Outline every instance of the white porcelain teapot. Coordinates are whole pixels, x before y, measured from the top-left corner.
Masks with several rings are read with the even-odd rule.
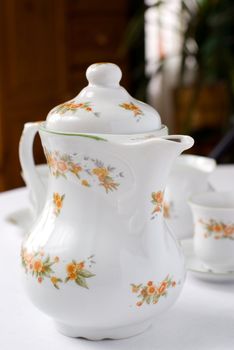
[[[77,97],[52,109],[44,123],[26,123],[20,144],[20,159],[24,174],[37,200],[38,218],[23,243],[21,253],[24,285],[30,298],[35,305],[53,319],[58,330],[65,335],[93,339],[128,337],[141,332],[149,326],[155,317],[170,307],[180,294],[185,276],[183,256],[175,240],[164,223],[163,214],[163,194],[169,172],[174,160],[182,151],[191,147],[193,143],[192,137],[179,135],[167,136],[167,128],[161,124],[160,117],[153,108],[132,98],[119,83],[122,73],[116,65],[109,63],[99,63],[89,67],[86,74],[89,84]],[[38,130],[39,132],[50,172],[48,189],[46,194],[35,169],[32,153],[33,138]]]

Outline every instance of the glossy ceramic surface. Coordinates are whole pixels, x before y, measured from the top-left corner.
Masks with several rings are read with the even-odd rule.
[[[234,271],[234,192],[211,192],[201,194],[191,197],[189,202],[193,213],[194,225],[194,250],[196,255],[209,267],[221,272]]]
[[[120,68],[116,65],[112,63],[97,63],[90,66],[86,72],[86,76],[89,83],[76,97],[52,109],[47,118],[46,127],[53,130],[65,132],[75,132],[127,134],[155,131],[161,129],[161,120],[159,114],[149,105],[135,99],[119,84],[122,74]]]
[[[174,238],[165,224],[163,217],[163,194],[170,169],[174,160],[182,151],[191,147],[193,143],[192,137],[178,135],[167,136],[167,128],[158,123],[159,128],[144,134],[144,121],[141,134],[107,134],[103,128],[109,122],[101,123],[103,133],[89,133],[61,131],[55,131],[56,124],[59,129],[66,125],[84,126],[82,117],[66,115],[54,119],[55,123],[52,130],[51,113],[45,123],[26,123],[20,146],[20,158],[25,178],[36,199],[36,211],[38,218],[23,243],[21,253],[23,280],[27,293],[34,304],[53,319],[58,330],[65,335],[92,339],[113,338],[122,338],[142,332],[150,325],[154,317],[165,311],[175,302],[181,291],[185,276],[183,256]],[[32,154],[32,142],[38,130],[40,135],[49,170],[48,188],[46,193],[40,178],[35,169]],[[108,91],[107,87],[113,88],[109,80],[101,75],[99,79]],[[94,130],[98,125],[94,123]]]
[[[182,239],[193,236],[193,223],[192,214],[188,204],[188,199],[193,194],[207,191],[211,189],[207,180],[209,175],[213,172],[216,166],[216,161],[210,158],[193,155],[189,155],[185,154],[178,157],[175,162],[170,173],[165,192],[164,213],[165,218],[169,226],[175,234],[177,238]]]

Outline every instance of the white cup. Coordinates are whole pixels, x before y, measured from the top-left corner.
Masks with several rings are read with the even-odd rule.
[[[210,268],[218,272],[223,272],[234,271],[234,192],[207,192],[192,196],[189,201],[190,206],[192,210],[194,225],[194,251],[198,258],[202,261]]]
[[[209,175],[213,172],[216,166],[215,160],[211,158],[186,154],[178,157],[174,164],[169,176],[164,196],[164,216],[169,226],[175,234],[177,238],[182,239],[190,237],[193,235],[192,226],[193,221],[190,209],[187,202],[188,198],[194,194],[202,192],[209,191],[210,187],[207,180]]]

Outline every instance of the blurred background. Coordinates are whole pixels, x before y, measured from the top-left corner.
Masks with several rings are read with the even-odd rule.
[[[196,143],[191,152],[195,154],[212,156],[222,163],[234,163],[234,0],[168,0],[162,1],[120,0],[116,1],[98,0],[0,0],[0,192],[23,185],[18,156],[18,146],[24,122],[44,120],[52,107],[73,97],[86,85],[85,71],[90,64],[101,61],[109,61],[118,64],[123,72],[122,84],[132,95],[153,105],[160,112],[163,123],[167,124],[171,133],[188,133],[195,138]],[[38,138],[35,143],[35,157],[38,163],[45,162]]]

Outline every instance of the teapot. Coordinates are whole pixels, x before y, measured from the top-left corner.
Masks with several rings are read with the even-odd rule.
[[[98,63],[90,66],[86,73],[89,84],[75,98],[52,109],[44,122],[26,123],[23,132],[19,149],[20,159],[24,175],[37,203],[37,219],[23,241],[21,253],[23,284],[29,297],[35,306],[52,318],[58,331],[67,336],[94,339],[112,338],[117,339],[128,337],[142,332],[150,326],[156,316],[168,309],[176,300],[181,292],[185,277],[184,258],[176,240],[164,222],[163,213],[163,195],[168,175],[174,161],[179,154],[193,145],[193,140],[190,136],[176,135],[168,136],[167,127],[163,125],[157,112],[150,106],[131,97],[124,88],[119,85],[121,74],[119,67],[111,63]],[[34,136],[39,133],[49,169],[48,187],[46,193],[35,168],[32,151]]]

